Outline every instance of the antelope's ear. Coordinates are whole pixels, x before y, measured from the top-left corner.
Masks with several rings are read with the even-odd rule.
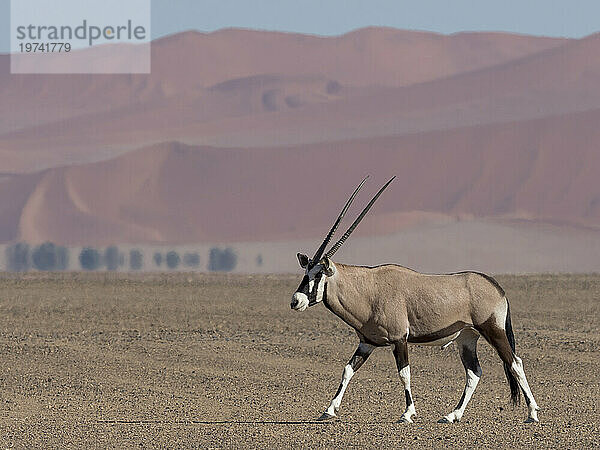
[[[306,268],[308,266],[309,262],[309,257],[306,255],[301,253],[297,253],[297,257],[300,265],[302,268]]]
[[[335,270],[333,264],[330,259],[327,256],[322,259],[321,264],[323,267],[323,273],[325,273],[325,275],[329,277],[333,275]]]

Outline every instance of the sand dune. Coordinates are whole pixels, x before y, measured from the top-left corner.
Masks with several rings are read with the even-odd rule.
[[[566,40],[549,38],[487,33],[460,34],[451,36],[379,28],[361,30],[338,37],[326,38],[287,33],[261,32],[233,29],[210,33],[189,32],[177,34],[154,42],[152,48],[152,73],[148,75],[11,75],[9,55],[0,55],[0,134],[91,113],[108,111],[146,101],[155,101],[186,92],[190,89],[207,87],[232,79],[271,73],[290,75],[316,75],[340,80],[343,84],[358,85],[378,84],[395,86],[411,84],[493,64],[562,44]]]
[[[314,75],[279,75],[267,74],[230,79],[208,87],[188,87],[184,92],[149,98],[130,105],[66,120],[59,125],[42,125],[2,136],[3,150],[23,153],[8,170],[23,172],[72,163],[81,163],[108,158],[139,147],[169,140],[176,140],[190,144],[232,147],[284,146],[356,138],[405,134],[535,118],[600,108],[600,57],[600,34],[568,42],[489,67],[402,87],[374,87],[375,81],[368,87],[351,87],[339,79]],[[192,34],[167,39],[197,40],[208,36]],[[453,39],[482,38],[478,35],[459,35]]]
[[[185,32],[154,41],[152,48],[152,73],[148,75],[11,75],[9,55],[0,55],[0,134],[81,115],[112,110],[146,101],[156,101],[194,89],[207,87],[232,79],[271,73],[293,76],[310,75],[335,79],[344,84],[358,86],[372,85],[403,86],[495,64],[562,44],[566,40],[550,38],[488,33],[465,33],[448,36],[429,33],[377,28],[359,30],[342,36],[326,38],[288,33],[264,32],[231,29],[212,33]]]
[[[380,237],[384,247],[416,236],[435,243],[435,233],[475,226],[480,244],[488,231],[498,246],[519,250],[510,242],[508,227],[520,236],[530,236],[530,226],[554,226],[543,246],[551,256],[562,227],[568,228],[571,241],[581,248],[600,231],[600,154],[595,143],[600,142],[600,34],[575,41],[489,33],[464,33],[450,36],[386,29],[365,29],[334,38],[228,29],[210,34],[188,32],[154,42],[152,76],[9,76],[6,56],[0,59],[0,243],[50,241],[66,245],[233,243],[311,241],[321,236],[358,180],[368,173],[373,177],[353,212],[392,174],[399,176],[356,234]],[[522,267],[555,267],[533,261]],[[429,229],[424,235],[409,230]]]
[[[35,241],[48,239],[58,242],[77,244],[88,242],[186,242],[282,239],[320,234],[332,218],[354,183],[366,174],[374,175],[372,189],[393,174],[399,176],[392,188],[376,207],[374,215],[386,213],[437,213],[449,216],[507,218],[600,228],[600,184],[596,175],[600,170],[600,154],[595,146],[600,139],[600,110],[521,122],[480,126],[402,136],[365,139],[282,148],[228,149],[188,146],[177,143],[160,144],[129,153],[108,161],[48,170],[38,177],[36,187],[24,203],[17,234],[24,239]],[[393,232],[404,227],[405,223],[392,214],[383,225],[372,226],[371,231]],[[20,182],[21,176],[4,182],[8,187]]]
[[[186,70],[180,70],[179,80],[194,79],[204,87],[216,84],[228,79],[247,77],[265,73],[273,73],[296,76],[317,74],[337,80],[346,85],[359,86],[371,85],[404,86],[496,64],[562,44],[567,40],[561,39],[494,33],[461,33],[450,35],[376,27],[360,29],[337,37],[321,37],[302,34],[230,29],[210,33],[186,32],[155,41],[152,70],[166,74],[186,60]],[[190,62],[190,48],[194,51],[194,58]]]

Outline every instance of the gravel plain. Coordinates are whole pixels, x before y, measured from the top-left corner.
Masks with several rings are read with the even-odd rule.
[[[418,415],[414,424],[396,423],[404,408],[404,396],[390,349],[378,349],[352,380],[337,419],[326,423],[316,422],[337,388],[343,368],[358,342],[354,332],[321,305],[300,313],[289,310],[289,300],[301,276],[225,276],[194,274],[160,275],[74,274],[0,274],[0,445],[4,448],[106,448],[155,447],[239,448],[243,447],[296,448],[334,447],[427,448],[598,448],[600,440],[600,275],[565,275],[497,276],[510,300],[518,354],[522,357],[532,389],[540,406],[540,424],[524,424],[526,406],[512,408],[500,359],[482,339],[478,347],[484,375],[460,424],[437,424],[437,420],[450,411],[461,396],[465,374],[455,348],[410,347],[413,393]]]

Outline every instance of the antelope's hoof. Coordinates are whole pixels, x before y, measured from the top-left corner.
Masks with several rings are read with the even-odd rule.
[[[455,418],[452,418],[444,417],[440,419],[436,422],[442,424],[455,423],[459,422],[459,420]]]
[[[328,414],[330,413],[325,412],[316,420],[321,421],[325,421],[333,419],[337,417],[334,413],[334,415]]]
[[[535,406],[529,411],[528,416],[528,417],[525,421],[525,423],[535,423],[539,422],[537,411],[539,410],[539,406]]]

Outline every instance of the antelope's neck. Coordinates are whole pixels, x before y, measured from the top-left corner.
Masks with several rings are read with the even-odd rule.
[[[335,275],[329,278],[326,285],[326,299],[323,300],[326,307],[346,323],[357,330],[361,330],[370,316],[370,307],[367,297],[359,294],[355,278],[347,266],[336,264],[336,271]]]

